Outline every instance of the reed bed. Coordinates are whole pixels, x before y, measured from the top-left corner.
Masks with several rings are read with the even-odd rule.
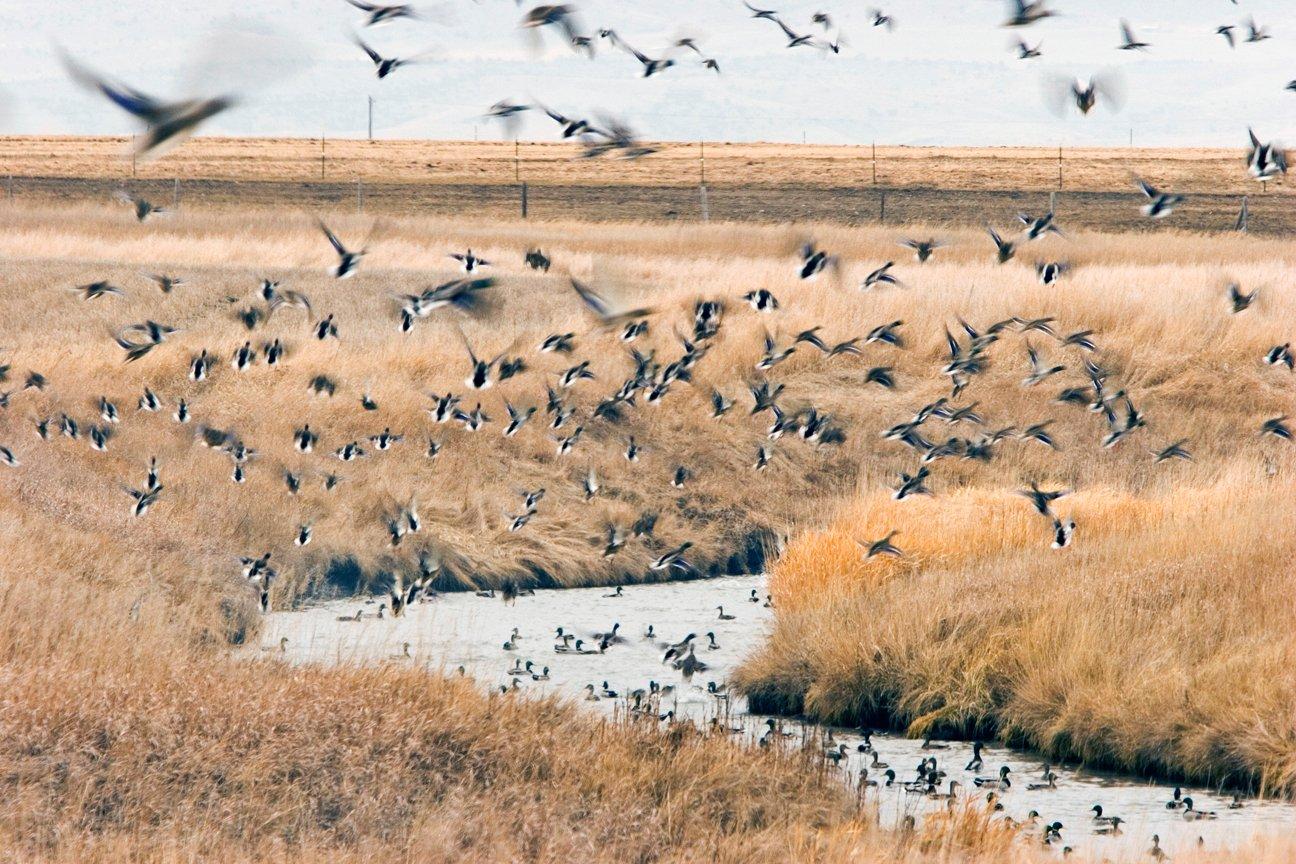
[[[853,286],[897,249],[885,229],[601,226],[329,217],[344,239],[371,237],[373,250],[357,278],[341,284],[323,275],[329,254],[307,213],[185,214],[140,225],[117,210],[15,208],[1,216],[3,363],[48,375],[49,389],[15,392],[0,418],[0,439],[23,463],[0,471],[0,676],[1,843],[19,861],[283,860],[1038,861],[1037,840],[989,829],[975,810],[898,835],[881,833],[819,761],[653,724],[603,723],[561,703],[482,693],[468,683],[399,667],[295,668],[228,648],[249,638],[259,620],[235,557],[270,550],[287,578],[275,606],[326,580],[336,560],[351,560],[379,588],[419,550],[388,546],[379,517],[417,497],[431,544],[467,585],[518,578],[569,584],[645,579],[653,553],[688,537],[718,569],[751,537],[795,536],[773,579],[779,618],[769,646],[745,671],[742,684],[761,698],[826,719],[891,723],[922,731],[989,735],[1132,768],[1289,790],[1292,782],[1291,599],[1281,569],[1290,554],[1291,450],[1255,435],[1257,422],[1290,406],[1290,379],[1258,362],[1294,316],[1282,279],[1296,253],[1276,241],[1167,234],[1154,243],[1104,234],[1045,241],[1038,251],[1076,265],[1061,287],[1041,289],[1029,267],[991,265],[979,232],[943,231],[952,246],[927,265],[898,265],[907,288],[861,294]],[[461,388],[466,370],[456,322],[482,351],[523,353],[539,372],[489,394],[531,404],[558,367],[533,354],[543,334],[572,329],[607,389],[626,371],[621,348],[582,316],[560,270],[662,309],[647,347],[670,353],[697,297],[727,300],[724,334],[699,366],[697,384],[599,434],[577,464],[557,465],[546,435],[533,427],[515,439],[432,428],[425,393]],[[884,487],[914,460],[876,433],[941,393],[942,330],[959,316],[980,323],[1013,315],[1056,316],[1059,329],[1093,328],[1109,364],[1152,420],[1147,439],[1103,452],[1094,418],[1050,404],[1050,394],[1020,387],[1020,339],[1009,340],[973,391],[996,426],[1055,417],[1061,452],[1010,444],[992,464],[939,463],[931,500],[891,502]],[[906,350],[869,346],[863,357],[826,359],[802,350],[770,376],[787,387],[787,405],[832,411],[848,439],[835,449],[781,441],[767,473],[749,467],[767,421],[747,418],[741,398],[766,327],[781,340],[816,323],[840,340],[896,318],[905,320]],[[468,246],[497,262],[496,318],[428,321],[401,338],[389,295],[454,277],[444,254]],[[328,497],[318,483],[329,462],[297,459],[290,430],[307,419],[327,434],[324,450],[389,425],[409,438]],[[316,345],[295,311],[249,337],[232,318],[264,277],[279,278],[340,318],[341,342]],[[179,397],[191,400],[197,422],[233,429],[261,452],[243,486],[168,415]],[[91,422],[102,394],[131,414],[101,454],[76,441],[38,442],[32,420],[64,411]],[[1081,527],[1072,549],[1047,550],[1047,526],[1010,492],[1030,479],[1080,487],[1065,503]],[[109,330],[147,316],[184,328],[177,338],[137,364],[123,365]],[[594,541],[609,523],[659,511],[658,537],[609,564]],[[795,283],[794,245],[809,234],[845,260],[840,280]],[[225,361],[238,343],[276,336],[290,346],[287,367],[235,375]],[[160,457],[168,494],[144,519],[131,518],[122,483],[139,481],[148,456]],[[537,482],[551,489],[531,532],[505,532],[502,510]],[[857,542],[895,529],[906,559],[860,564]],[[1246,317],[1229,317],[1220,292],[1228,278],[1263,292]],[[1196,463],[1152,466],[1148,446],[1190,436]],[[740,307],[737,295],[762,285],[777,292],[785,309],[763,319]],[[66,289],[102,277],[122,283],[128,296],[83,302]],[[223,365],[202,387],[183,378],[189,357],[206,346]],[[548,277],[523,271],[520,254],[538,244],[559,263]],[[593,464],[609,493],[592,505],[581,500],[577,478]],[[741,400],[723,424],[707,416],[711,385]],[[134,417],[134,400],[149,385],[168,403],[159,416]],[[671,491],[665,480],[680,461],[702,468],[692,489]],[[341,383],[332,400],[307,397],[304,382],[325,372]],[[648,447],[642,464],[629,471],[617,451],[632,432]],[[189,281],[163,296],[139,275],[163,269]],[[870,365],[895,367],[895,392],[862,384]],[[299,498],[286,498],[279,475],[289,467],[309,478]],[[290,542],[300,520],[317,525],[309,555]],[[445,435],[445,452],[431,463],[421,454],[427,435]],[[1286,860],[1282,844],[1248,850],[1245,860]],[[357,405],[366,390],[382,406],[379,423]],[[1084,358],[1050,347],[1074,370]]]
[[[1052,389],[1023,387],[1025,335],[1004,339],[991,370],[970,391],[993,426],[1026,425],[1053,417],[1060,452],[1007,441],[994,464],[945,461],[937,467],[936,492],[1027,481],[1144,486],[1214,471],[1225,460],[1282,461],[1284,451],[1255,434],[1261,421],[1290,407],[1289,378],[1259,362],[1294,310],[1279,284],[1295,253],[1276,241],[1167,234],[1154,244],[1110,234],[1042,241],[1037,254],[1068,258],[1074,269],[1059,287],[1041,288],[1027,265],[993,265],[977,232],[941,231],[952,246],[926,265],[898,263],[906,288],[861,294],[854,286],[880,261],[897,258],[896,235],[884,229],[595,226],[335,218],[332,225],[346,241],[373,247],[358,277],[340,283],[324,274],[331,253],[308,215],[253,211],[245,215],[188,213],[139,225],[120,209],[81,207],[11,211],[3,217],[5,352],[15,383],[31,368],[49,376],[46,391],[16,391],[0,419],[0,442],[14,448],[23,465],[0,474],[6,492],[45,519],[51,547],[66,528],[138,551],[144,563],[182,559],[184,572],[237,578],[235,557],[271,551],[284,577],[272,602],[287,605],[303,590],[371,583],[381,590],[394,573],[411,574],[418,552],[430,550],[446,562],[445,585],[594,584],[658,578],[646,566],[663,551],[687,540],[703,573],[760,566],[766,549],[800,526],[820,524],[858,489],[880,489],[913,464],[911,455],[877,433],[943,392],[943,330],[961,318],[983,325],[1012,316],[1053,317],[1059,332],[1093,328],[1100,353],[1153,421],[1147,436],[1111,452],[1096,447],[1102,424],[1084,411],[1051,404]],[[730,311],[690,385],[678,384],[659,407],[640,406],[619,423],[587,422],[587,439],[571,457],[558,458],[543,412],[514,439],[500,437],[505,400],[520,408],[542,405],[545,384],[578,359],[588,359],[598,378],[571,391],[578,411],[587,413],[631,371],[622,343],[592,325],[567,283],[567,272],[658,312],[651,335],[637,346],[670,360],[698,298],[721,299]],[[828,411],[847,436],[840,446],[816,447],[794,438],[767,442],[767,416],[747,417],[764,332],[783,344],[813,325],[829,343],[859,336],[891,320],[903,320],[904,349],[868,344],[860,357],[826,358],[806,344],[768,376],[785,387],[784,408]],[[455,277],[447,252],[468,247],[496,263],[495,312],[480,321],[437,316],[400,335],[392,295]],[[47,445],[34,438],[35,419],[66,414],[94,424],[100,396],[116,401],[126,415],[104,453],[58,437]],[[522,356],[531,370],[482,394],[468,392],[460,326],[479,354]],[[290,309],[250,332],[234,316],[253,304],[261,277],[311,295],[312,315]],[[111,329],[150,317],[182,331],[138,363],[123,364]],[[430,421],[431,395],[448,391],[482,403],[496,423],[475,434]],[[258,452],[242,485],[231,483],[229,460],[194,443],[199,424],[233,432]],[[844,261],[839,278],[799,284],[793,275],[796,243],[810,234]],[[145,463],[156,455],[168,489],[148,518],[134,519],[122,484],[141,483]],[[284,368],[234,372],[227,361],[239,344],[274,339],[289,348]],[[330,459],[333,449],[385,429],[406,436],[401,446],[352,466]],[[609,524],[628,525],[645,514],[658,516],[656,531],[610,559],[601,555]],[[428,530],[396,549],[389,544],[384,519],[416,501]],[[1197,466],[1152,466],[1146,448],[1189,437]],[[1262,292],[1256,306],[1240,317],[1227,314],[1222,287],[1230,278]],[[523,490],[544,486],[548,495],[526,530],[507,531]],[[1067,383],[1082,383],[1083,353],[1034,338],[1046,357],[1068,365]],[[750,312],[738,296],[757,286],[775,290],[784,307],[772,316]],[[127,288],[127,296],[82,301],[68,288],[105,277]],[[570,358],[536,353],[544,335],[576,332],[578,349]],[[294,452],[291,432],[307,421],[324,436],[313,457]],[[198,385],[185,378],[188,362],[204,348],[218,361],[211,379]],[[526,271],[519,260],[529,246],[541,246],[558,263],[549,275]],[[163,269],[188,282],[164,296],[140,275]],[[335,313],[342,338],[318,343],[309,324]],[[719,423],[709,416],[712,387],[738,403]],[[157,415],[135,412],[134,403],[147,386],[166,403]],[[895,369],[895,390],[864,383],[874,365]],[[338,384],[332,398],[312,396],[305,385],[322,373]],[[592,467],[605,489],[586,503],[580,481]],[[189,401],[194,423],[179,425],[169,417],[181,397]],[[681,464],[695,475],[682,491],[666,482]],[[621,457],[630,435],[645,449],[634,466]],[[292,546],[298,525],[314,525],[312,546]],[[752,470],[762,443],[774,453],[767,472]],[[301,476],[301,493],[286,494],[285,471]],[[424,455],[432,438],[444,445],[436,460]],[[321,481],[332,472],[344,478],[332,492]],[[374,413],[360,409],[364,393],[380,405]]]
[[[806,713],[823,721],[895,727],[915,736],[995,737],[1063,759],[1139,773],[1289,795],[1296,786],[1295,688],[1289,670],[1296,654],[1289,621],[1296,611],[1284,562],[1296,551],[1296,538],[1287,522],[1293,487],[1289,462],[1277,474],[1236,465],[1207,484],[1193,481],[1143,494],[1099,485],[1058,504],[1080,525],[1074,546],[1055,551],[1039,540],[1040,518],[1008,490],[969,490],[911,506],[866,495],[846,508],[832,528],[797,539],[773,571],[778,620],[768,646],[741,671],[741,685],[760,706]],[[894,529],[907,557],[863,560],[856,540]]]

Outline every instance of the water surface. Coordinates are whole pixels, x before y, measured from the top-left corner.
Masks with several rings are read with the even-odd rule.
[[[654,703],[656,711],[707,723],[716,717],[753,743],[768,729],[765,717],[747,714],[742,699],[718,699],[707,691],[709,681],[722,686],[735,666],[764,640],[774,611],[765,606],[764,576],[744,576],[626,587],[619,598],[608,588],[547,590],[506,603],[465,593],[445,594],[413,606],[399,619],[375,617],[379,603],[360,599],[337,601],[269,615],[262,645],[271,651],[287,636],[285,655],[290,662],[417,664],[453,672],[460,666],[487,686],[572,696],[592,710],[625,711],[629,694],[654,682],[674,689]],[[1199,788],[1184,788],[1198,810],[1218,812],[1217,819],[1185,822],[1181,810],[1166,809],[1174,786],[1073,766],[1052,766],[1058,778],[1055,790],[1028,790],[1027,785],[1042,781],[1043,763],[1036,755],[994,746],[986,747],[980,772],[965,772],[972,746],[962,742],[937,742],[946,748],[923,750],[922,742],[884,734],[871,736],[879,759],[897,773],[899,784],[871,789],[882,823],[896,826],[905,815],[922,816],[948,805],[904,790],[901,783],[914,778],[919,761],[933,755],[949,778],[962,784],[961,795],[984,795],[972,778],[995,774],[1001,765],[1011,766],[1012,788],[999,794],[1005,816],[1026,822],[1034,809],[1044,822],[1062,821],[1062,845],[1098,856],[1143,859],[1156,833],[1168,854],[1204,845],[1207,849],[1236,846],[1258,835],[1289,835],[1296,831],[1296,807],[1280,802],[1245,800],[1242,809],[1228,809],[1233,796]],[[688,681],[662,661],[665,645],[691,633],[695,633],[696,656],[709,667]],[[856,750],[863,737],[856,730],[817,730],[848,746],[841,768],[843,778],[854,784],[873,758]],[[618,623],[621,640],[600,654],[555,653],[555,632],[559,626],[597,652],[598,637]],[[1126,821],[1119,836],[1096,835],[1091,809],[1095,803]],[[807,731],[794,721],[780,719],[779,746],[801,746]],[[537,672],[548,666],[548,681],[509,672],[529,659]],[[868,778],[885,783],[882,768],[871,768]],[[338,621],[338,617],[363,612],[361,621]],[[504,648],[515,628],[519,635],[511,651]],[[599,699],[585,699],[591,684]],[[721,620],[718,605],[733,619]],[[643,635],[652,624],[656,639]],[[709,632],[719,647],[710,649]]]

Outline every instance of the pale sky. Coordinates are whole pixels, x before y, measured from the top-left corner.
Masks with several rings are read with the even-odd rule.
[[[173,0],[0,0],[3,131],[10,133],[128,134],[134,127],[121,111],[71,84],[57,59],[56,42],[88,65],[149,93],[172,97],[235,87],[248,93],[242,104],[202,129],[207,134],[364,136],[367,96],[375,96],[377,137],[464,138],[502,136],[480,116],[494,101],[538,99],[568,114],[588,115],[601,110],[623,117],[646,139],[808,141],[814,143],[1124,145],[1133,129],[1135,145],[1245,145],[1248,124],[1264,138],[1290,141],[1296,94],[1282,89],[1296,74],[1296,28],[1290,0],[1073,0],[1053,0],[1060,16],[1023,29],[1002,29],[1007,3],[996,0],[885,0],[879,5],[898,22],[894,33],[872,27],[862,0],[771,0],[758,6],[775,9],[796,31],[810,32],[812,12],[829,11],[849,42],[839,56],[808,48],[787,49],[776,24],[752,18],[737,0],[572,0],[586,31],[608,26],[650,57],[681,36],[691,34],[724,71],[718,76],[684,54],[681,65],[643,80],[637,60],[603,42],[594,60],[572,53],[547,31],[539,54],[522,37],[516,23],[533,2],[453,0],[429,4],[436,20],[401,22],[360,32],[380,53],[404,56],[430,50],[430,62],[401,69],[379,82],[368,59],[348,39],[362,16],[343,0]],[[1116,69],[1126,95],[1122,110],[1054,116],[1044,98],[1046,80]],[[1273,39],[1230,49],[1214,28],[1251,16],[1270,29]],[[1148,52],[1118,52],[1120,17],[1128,18]],[[553,139],[556,126],[534,117],[521,128],[522,139]],[[1010,45],[1018,35],[1042,46],[1043,58],[1019,61]]]

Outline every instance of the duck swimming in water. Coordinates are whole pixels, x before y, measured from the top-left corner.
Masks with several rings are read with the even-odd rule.
[[[1008,775],[1011,773],[1010,767],[1006,765],[1000,767],[998,777],[978,777],[973,780],[975,786],[983,788],[991,788],[1005,791],[1011,787],[1011,782]]]
[[[1031,791],[1039,791],[1052,790],[1056,789],[1056,784],[1057,776],[1054,772],[1050,771],[1046,773],[1044,782],[1032,783],[1028,784],[1027,789]]]
[[[1182,816],[1185,821],[1199,821],[1219,818],[1214,811],[1199,811],[1194,808],[1193,798],[1186,796],[1183,799],[1184,811]]]

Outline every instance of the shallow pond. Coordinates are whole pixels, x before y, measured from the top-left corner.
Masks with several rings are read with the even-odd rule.
[[[718,715],[753,741],[767,731],[766,718],[747,714],[739,698],[731,704],[706,692],[709,681],[722,685],[731,670],[764,639],[773,611],[764,605],[764,577],[745,576],[626,587],[620,597],[608,588],[540,591],[510,604],[465,593],[445,594],[413,606],[400,619],[377,618],[378,603],[357,599],[336,601],[269,615],[261,646],[273,653],[286,636],[284,655],[290,662],[355,663],[384,662],[415,663],[452,672],[461,666],[485,685],[572,696],[596,711],[625,710],[627,694],[654,681],[675,688],[661,698],[658,710],[706,723]],[[991,746],[984,748],[984,767],[976,773],[963,770],[971,756],[970,744],[944,741],[945,749],[923,750],[922,742],[884,734],[872,735],[878,761],[889,764],[900,782],[870,790],[883,824],[898,825],[905,815],[922,816],[947,805],[922,794],[906,792],[900,783],[915,778],[918,762],[933,755],[950,780],[960,781],[963,795],[985,796],[971,780],[996,773],[1001,765],[1011,766],[1012,788],[999,795],[1006,815],[1023,822],[1034,809],[1045,822],[1062,821],[1062,845],[1103,857],[1142,859],[1156,833],[1167,853],[1204,846],[1208,849],[1235,846],[1259,834],[1290,835],[1296,831],[1296,806],[1277,802],[1246,800],[1240,809],[1228,809],[1233,796],[1198,788],[1184,788],[1198,810],[1218,812],[1215,820],[1185,821],[1182,810],[1166,809],[1174,786],[1068,766],[1054,766],[1056,789],[1031,791],[1027,786],[1041,781],[1043,762],[1032,754]],[[665,643],[679,641],[694,632],[697,657],[708,666],[689,681],[662,661]],[[859,731],[832,729],[835,740],[848,746],[842,775],[854,782],[874,758],[858,752]],[[1097,835],[1090,809],[1096,804],[1125,820],[1118,836]],[[557,627],[585,641],[589,654],[555,652]],[[798,746],[805,736],[795,721],[780,720],[782,746]],[[618,623],[621,640],[598,654],[598,637]],[[508,671],[530,660],[537,672],[548,666],[547,681]],[[884,768],[873,767],[868,776],[885,784]],[[511,651],[504,647],[516,627],[519,634]],[[593,684],[598,700],[586,700],[587,685]],[[363,611],[359,621],[337,620]],[[618,696],[601,697],[605,685]],[[651,624],[656,638],[644,637]]]

